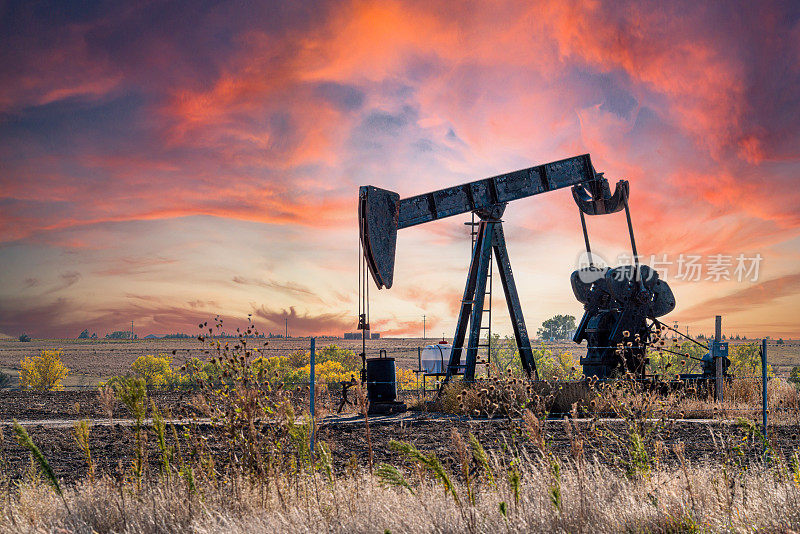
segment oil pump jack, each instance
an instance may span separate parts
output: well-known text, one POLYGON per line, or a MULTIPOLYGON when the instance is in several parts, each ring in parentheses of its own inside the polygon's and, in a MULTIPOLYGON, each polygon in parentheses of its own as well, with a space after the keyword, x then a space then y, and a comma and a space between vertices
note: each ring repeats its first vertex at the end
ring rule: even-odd
MULTIPOLYGON (((570 186, 579 211, 590 266, 572 272, 571 283, 576 298, 584 304, 585 312, 573 339, 578 343, 587 340, 588 352, 581 360, 585 375, 606 378, 625 372, 645 377, 646 347, 651 335, 660 325, 657 318, 674 309, 675 300, 667 284, 650 267, 639 265, 628 203, 629 185, 624 179, 618 182, 612 195, 607 180, 593 168, 590 155, 586 154, 402 199, 394 192, 372 186, 361 186, 359 192, 359 230, 364 262, 378 289, 392 287, 398 230, 472 211, 480 220, 446 373, 445 381, 456 375, 462 375, 466 381, 474 381, 487 277, 493 250, 496 260, 523 369, 530 378, 539 378, 506 246, 501 217, 510 202, 570 186), (625 209, 635 264, 610 269, 593 264, 585 217, 615 213, 625 209)), ((360 313, 360 328, 368 330, 368 314, 360 313)), ((365 281, 361 287, 368 296, 368 285, 365 281)), ((368 297, 359 312, 368 308, 368 297)))

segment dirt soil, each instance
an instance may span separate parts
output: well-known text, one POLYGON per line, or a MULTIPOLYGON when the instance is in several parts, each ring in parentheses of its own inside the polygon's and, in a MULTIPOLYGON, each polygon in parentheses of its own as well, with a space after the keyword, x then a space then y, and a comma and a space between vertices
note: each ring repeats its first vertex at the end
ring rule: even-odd
MULTIPOLYGON (((108 417, 101 406, 97 389, 93 390, 38 392, 19 390, 8 390, 0 391, 0 421, 10 421, 14 419, 21 421, 52 420, 102 419, 108 417)), ((191 398, 195 395, 190 391, 157 390, 147 393, 164 413, 168 409, 173 416, 190 416, 198 412, 192 408, 191 398)), ((130 415, 121 403, 116 402, 114 408, 114 417, 130 417, 130 415)))
MULTIPOLYGON (((451 433, 453 427, 465 437, 472 432, 490 453, 510 448, 527 450, 535 458, 537 453, 519 421, 497 420, 478 420, 421 413, 408 413, 401 416, 374 418, 369 425, 375 464, 385 462, 397 465, 404 462, 388 447, 391 440, 409 441, 425 453, 433 452, 452 468, 455 461, 451 433)), ((722 459, 714 443, 723 438, 731 442, 747 461, 757 460, 763 449, 760 440, 731 423, 683 421, 674 423, 670 429, 657 432, 665 445, 664 462, 678 462, 672 451, 673 444, 684 442, 687 457, 694 462, 718 462, 722 459)), ((73 429, 67 422, 43 422, 26 424, 28 432, 50 462, 57 476, 67 481, 76 481, 87 474, 86 461, 73 436, 73 429)), ((115 476, 129 469, 135 448, 133 430, 130 422, 94 424, 90 434, 90 449, 99 471, 115 476)), ((369 450, 363 418, 351 417, 327 418, 319 427, 317 437, 330 445, 337 470, 344 470, 353 457, 360 467, 367 467, 369 450)), ((602 433, 594 434, 589 430, 589 421, 576 421, 577 434, 585 441, 584 451, 588 459, 596 458, 603 462, 620 465, 627 453, 612 436, 626 434, 625 422, 613 421, 601 424, 602 433)), ((13 439, 13 429, 6 423, 0 427, 3 434, 2 451, 12 480, 24 477, 31 469, 30 454, 13 439)), ((219 428, 207 423, 198 423, 192 431, 205 440, 217 463, 217 469, 222 471, 227 460, 225 440, 219 428)), ((551 450, 564 459, 570 458, 573 448, 564 421, 547 421, 546 438, 551 450)), ((791 454, 798 446, 799 426, 776 426, 770 430, 770 439, 774 447, 785 455, 791 454)), ((148 429, 147 454, 151 473, 157 473, 159 454, 152 431, 148 429)), ((190 426, 178 424, 176 428, 185 456, 190 446, 183 435, 190 426)), ((167 441, 173 442, 170 429, 167 441)))

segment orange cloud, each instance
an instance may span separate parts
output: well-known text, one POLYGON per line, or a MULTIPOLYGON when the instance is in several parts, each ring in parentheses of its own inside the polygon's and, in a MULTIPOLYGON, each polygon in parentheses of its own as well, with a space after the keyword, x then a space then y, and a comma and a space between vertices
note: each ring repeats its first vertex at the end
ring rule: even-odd
POLYGON ((777 299, 793 296, 800 292, 800 273, 795 273, 762 282, 734 292, 728 295, 704 301, 686 310, 679 310, 676 316, 680 321, 692 322, 718 315, 730 314, 741 311, 760 308, 777 299))
MULTIPOLYGON (((737 143, 744 135, 743 127, 744 66, 737 56, 731 55, 723 42, 713 40, 715 35, 704 27, 687 25, 685 17, 666 6, 664 12, 643 4, 629 4, 623 9, 615 9, 604 2, 593 0, 579 1, 555 1, 531 7, 531 17, 542 20, 545 28, 557 42, 561 56, 578 58, 605 71, 620 69, 633 79, 642 82, 647 87, 671 99, 670 109, 683 127, 716 152, 729 145, 737 143)), ((756 142, 751 135, 751 143, 756 142)))

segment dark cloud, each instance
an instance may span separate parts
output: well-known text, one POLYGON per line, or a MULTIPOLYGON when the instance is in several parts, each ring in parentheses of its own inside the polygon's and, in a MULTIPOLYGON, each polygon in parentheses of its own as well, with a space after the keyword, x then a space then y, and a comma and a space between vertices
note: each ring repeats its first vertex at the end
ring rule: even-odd
MULTIPOLYGON (((45 338, 75 338, 85 327, 102 335, 107 332, 129 328, 132 320, 138 332, 158 334, 180 332, 191 334, 198 333, 197 325, 212 318, 216 315, 209 311, 187 307, 173 306, 145 298, 139 298, 121 302, 116 306, 98 306, 89 311, 85 310, 85 305, 78 300, 63 298, 52 300, 43 300, 0 298, 0 332, 16 335, 25 332, 34 337, 45 338)), ((247 327, 247 318, 224 317, 226 331, 233 331, 237 327, 247 327)))
POLYGON ((365 93, 356 86, 331 82, 322 82, 315 85, 314 89, 314 93, 318 96, 344 111, 352 111, 357 110, 362 107, 365 99, 365 93))
POLYGON ((363 121, 363 127, 365 135, 370 135, 383 134, 393 136, 399 135, 402 130, 409 124, 414 112, 409 108, 405 108, 400 112, 395 114, 378 110, 373 111, 366 115, 363 121))
POLYGON ((48 294, 58 292, 66 289, 72 286, 78 282, 82 276, 79 272, 75 271, 70 271, 59 274, 59 281, 57 285, 47 291, 48 294))
POLYGON ((280 282, 273 280, 269 280, 251 279, 239 276, 235 276, 232 280, 235 284, 247 285, 276 290, 286 293, 297 294, 314 297, 318 300, 317 292, 308 287, 298 283, 289 281, 287 282, 280 282))
POLYGON ((329 15, 329 4, 322 2, 289 2, 271 1, 241 4, 195 1, 166 2, 158 0, 136 4, 121 2, 4 2, 0 14, 0 33, 4 36, 0 49, 0 109, 9 104, 16 108, 60 95, 84 97, 101 95, 117 87, 121 91, 131 86, 156 93, 178 87, 202 87, 212 83, 235 61, 245 35, 257 32, 281 39, 296 32, 307 32, 323 23, 329 15), (114 83, 104 84, 105 79, 116 79, 114 83))
POLYGON ((625 91, 620 91, 616 92, 609 92, 606 96, 601 106, 601 109, 609 111, 618 115, 624 119, 629 119, 631 116, 638 103, 636 99, 629 93, 625 91))
MULTIPOLYGON (((256 5, 221 5, 215 2, 172 3, 158 1, 135 5, 111 2, 95 8, 37 7, 29 3, 3 3, 0 25, 0 157, 5 163, 0 185, 4 191, 0 213, 0 243, 80 224, 102 224, 110 221, 173 217, 188 214, 231 214, 237 205, 240 218, 303 218, 304 209, 292 207, 307 202, 301 190, 284 182, 295 173, 286 163, 293 153, 307 150, 307 124, 298 124, 297 113, 310 113, 309 99, 332 108, 358 107, 365 97, 355 86, 336 82, 307 83, 301 91, 290 67, 299 39, 328 20, 328 4, 315 2, 263 2, 256 5), (206 125, 188 142, 182 137, 187 127, 179 103, 196 96, 202 110, 220 114, 221 122, 206 125), (227 78, 250 62, 252 53, 267 49, 274 51, 258 59, 261 71, 252 73, 260 86, 231 93, 227 78), (231 181, 239 182, 238 195, 225 187, 231 181), (219 88, 219 102, 203 93, 219 88), (262 48, 262 38, 271 42, 262 48)), ((193 111, 187 121, 196 122, 193 111)))
POLYGON ((76 330, 74 335, 71 331, 79 325, 73 324, 64 328, 65 321, 68 325, 78 308, 71 300, 64 298, 38 303, 28 299, 0 298, 0 332, 15 336, 26 333, 34 337, 61 338, 70 337, 76 337, 82 328, 76 330))
POLYGON ((80 154, 88 152, 115 152, 150 145, 141 123, 144 102, 139 94, 127 94, 106 101, 90 102, 73 99, 60 100, 22 110, 6 116, 0 129, 0 139, 3 145, 3 154, 9 154, 14 159, 33 153, 38 149, 49 152, 65 151, 80 154))
POLYGON ((275 333, 283 332, 287 319, 288 323, 289 335, 294 336, 323 335, 331 335, 340 336, 344 332, 355 330, 355 319, 346 313, 308 314, 299 314, 294 307, 290 307, 288 311, 284 309, 277 311, 262 306, 253 310, 256 318, 267 321, 263 327, 259 325, 259 329, 263 331, 271 331, 275 333))

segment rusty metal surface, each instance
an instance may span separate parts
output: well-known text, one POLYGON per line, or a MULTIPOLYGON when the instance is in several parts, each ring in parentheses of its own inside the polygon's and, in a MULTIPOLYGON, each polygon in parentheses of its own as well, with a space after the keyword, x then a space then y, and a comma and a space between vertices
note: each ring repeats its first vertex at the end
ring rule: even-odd
POLYGON ((520 302, 507 249, 502 225, 498 223, 495 233, 493 246, 496 260, 515 337, 523 368, 529 378, 540 379, 533 355, 531 345, 520 302))
POLYGON ((596 289, 606 291, 605 287, 600 287, 604 282, 605 274, 609 271, 608 267, 599 268, 595 267, 587 267, 575 271, 571 274, 570 279, 571 285, 575 296, 578 301, 584 304, 588 304, 590 300, 590 292, 594 283, 598 283, 596 289))
POLYGON ((657 318, 671 311, 675 306, 675 298, 667 283, 659 278, 658 274, 648 266, 623 265, 612 269, 580 269, 572 273, 571 282, 576 298, 584 304, 585 311, 574 337, 575 342, 587 341, 587 354, 580 359, 586 377, 608 378, 628 371, 638 377, 644 377, 648 346, 652 333, 648 320, 655 324, 657 318), (622 353, 616 348, 623 344, 627 347, 629 342, 635 342, 622 353))
POLYGON ((481 221, 473 250, 469 273, 462 300, 447 371, 446 381, 454 375, 463 374, 465 380, 472 382, 475 378, 477 356, 488 272, 491 267, 491 257, 490 250, 494 250, 494 256, 497 263, 513 329, 523 367, 528 377, 539 379, 522 310, 506 246, 502 223, 495 219, 481 221), (463 343, 468 332, 469 337, 465 347, 463 343), (466 354, 462 362, 462 353, 466 354))
POLYGON ((394 192, 370 186, 361 187, 359 195, 360 236, 366 261, 378 288, 392 287, 397 235, 399 229, 469 212, 479 215, 481 221, 455 332, 447 376, 462 373, 467 380, 474 379, 487 272, 490 266, 490 249, 494 249, 523 366, 530 376, 537 374, 505 244, 500 217, 509 202, 553 190, 572 186, 572 194, 580 211, 587 252, 591 261, 591 252, 584 215, 602 215, 625 210, 636 265, 612 269, 592 267, 572 273, 571 284, 576 298, 585 305, 586 312, 573 339, 577 342, 587 339, 589 345, 587 355, 581 359, 586 376, 606 377, 621 371, 643 376, 650 331, 647 322, 667 313, 675 307, 675 300, 671 290, 649 267, 639 265, 628 204, 629 184, 624 180, 617 182, 613 195, 606 179, 595 171, 587 154, 402 199, 394 192), (630 336, 642 340, 642 346, 632 351, 631 357, 620 357, 613 348, 630 336), (469 338, 465 348, 464 341, 468 333, 469 338))
POLYGON ((360 237, 368 267, 378 288, 390 288, 393 283, 393 279, 398 221, 399 197, 397 193, 371 186, 361 186, 359 193, 359 215, 360 237))
POLYGON ((629 192, 629 183, 625 180, 621 180, 616 184, 613 196, 610 191, 610 187, 606 179, 602 178, 602 173, 599 173, 599 179, 573 186, 572 191, 574 199, 582 213, 590 215, 601 215, 614 213, 624 208, 624 199, 628 198, 629 192))
POLYGON ((495 205, 578 184, 596 178, 589 154, 574 157, 516 171, 403 199, 400 203, 398 228, 404 228, 467 212, 490 208, 495 205))
POLYGON ((639 266, 639 276, 641 280, 641 284, 636 281, 635 265, 623 265, 610 270, 605 276, 607 283, 606 287, 610 294, 618 301, 625 302, 634 300, 646 309, 648 318, 656 318, 665 315, 673 310, 675 306, 675 298, 667 283, 660 279, 656 271, 646 265, 639 266))
POLYGON ((359 207, 360 237, 368 267, 379 289, 392 287, 395 257, 397 230, 439 219, 473 211, 485 219, 499 217, 506 203, 530 196, 595 180, 597 176, 588 154, 577 156, 407 198, 401 200, 397 193, 372 186, 362 186, 359 191, 359 207))

